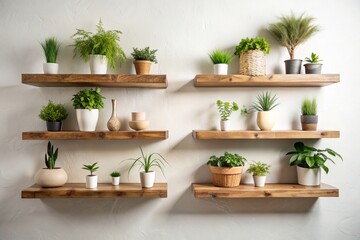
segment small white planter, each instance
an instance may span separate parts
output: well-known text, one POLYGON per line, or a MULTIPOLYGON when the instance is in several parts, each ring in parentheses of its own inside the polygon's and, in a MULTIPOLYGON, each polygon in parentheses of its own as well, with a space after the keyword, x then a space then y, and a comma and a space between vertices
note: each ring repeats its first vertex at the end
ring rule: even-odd
POLYGON ((105 55, 91 55, 90 58, 90 70, 92 74, 106 74, 107 72, 107 67, 108 61, 105 55))
POLYGON ((257 176, 253 175, 254 182, 256 187, 264 187, 265 185, 266 180, 266 176, 257 176))
POLYGON ((310 169, 308 168, 304 168, 297 166, 297 170, 298 184, 308 186, 316 186, 320 185, 321 181, 321 169, 319 168, 310 169))
POLYGON ((228 73, 228 64, 214 64, 214 74, 223 75, 227 75, 228 73))
POLYGON ((155 180, 155 172, 153 171, 148 171, 150 172, 145 173, 147 172, 140 172, 140 176, 141 184, 143 188, 149 188, 153 187, 155 180))
POLYGON ((220 130, 223 131, 228 131, 230 128, 230 120, 226 120, 226 121, 221 120, 220 123, 220 130))
POLYGON ((112 185, 116 186, 120 184, 120 177, 112 177, 112 185))
POLYGON ((43 63, 43 68, 44 74, 58 74, 58 67, 59 67, 58 63, 43 63))
POLYGON ((274 127, 276 120, 276 116, 274 111, 261 111, 257 113, 257 124, 259 128, 263 131, 270 131, 274 127))
POLYGON ((86 109, 76 109, 76 114, 79 127, 80 131, 95 131, 99 115, 99 109, 94 109, 90 110, 86 109))
POLYGON ((93 188, 97 188, 98 176, 96 175, 87 175, 86 178, 86 188, 93 189, 93 188))

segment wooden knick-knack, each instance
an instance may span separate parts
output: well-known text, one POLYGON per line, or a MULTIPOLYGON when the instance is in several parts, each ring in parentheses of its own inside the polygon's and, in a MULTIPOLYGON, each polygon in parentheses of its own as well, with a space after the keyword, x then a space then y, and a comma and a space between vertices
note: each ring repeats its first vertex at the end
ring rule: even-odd
POLYGON ((107 123, 107 126, 110 131, 119 131, 121 126, 121 124, 117 117, 116 108, 116 99, 112 99, 112 114, 110 118, 107 123))

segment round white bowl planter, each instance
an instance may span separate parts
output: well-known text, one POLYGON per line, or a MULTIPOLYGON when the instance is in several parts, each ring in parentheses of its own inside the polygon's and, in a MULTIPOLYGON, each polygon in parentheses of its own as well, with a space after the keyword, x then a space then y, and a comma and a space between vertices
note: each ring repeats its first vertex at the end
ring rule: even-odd
POLYGON ((314 169, 305 168, 297 166, 297 170, 298 184, 308 186, 316 186, 320 185, 321 179, 321 169, 319 168, 312 168, 314 169))
POLYGON ((223 75, 227 75, 228 73, 228 64, 214 64, 214 74, 223 75))
POLYGON ((76 109, 76 115, 80 131, 95 131, 99 115, 99 109, 94 109, 90 110, 86 109, 76 109))
POLYGON ((257 114, 257 124, 259 128, 263 131, 270 131, 274 127, 276 119, 276 116, 274 111, 259 111, 257 114))
POLYGON ((230 128, 230 120, 221 120, 220 123, 220 130, 223 131, 228 131, 230 128))
POLYGON ((97 188, 98 176, 96 175, 87 175, 86 178, 86 188, 92 189, 97 188))
POLYGON ((266 179, 266 175, 264 176, 257 176, 253 175, 254 182, 256 187, 264 187, 265 185, 266 179))
POLYGON ((142 171, 144 172, 140 172, 140 176, 141 184, 143 188, 149 188, 153 187, 155 180, 155 172, 153 171, 146 172, 142 171))
POLYGON ((58 67, 59 67, 58 63, 43 63, 43 68, 44 74, 58 74, 58 67))
POLYGON ((90 64, 90 68, 91 74, 106 74, 107 72, 107 67, 108 61, 105 55, 90 55, 90 61, 89 59, 90 64))
POLYGON ((120 183, 120 176, 118 177, 112 177, 112 185, 115 186, 119 185, 120 183))
POLYGON ((36 174, 34 179, 36 184, 41 186, 44 187, 59 187, 64 185, 67 181, 68 177, 64 169, 60 168, 49 169, 47 168, 43 168, 38 170, 36 174))

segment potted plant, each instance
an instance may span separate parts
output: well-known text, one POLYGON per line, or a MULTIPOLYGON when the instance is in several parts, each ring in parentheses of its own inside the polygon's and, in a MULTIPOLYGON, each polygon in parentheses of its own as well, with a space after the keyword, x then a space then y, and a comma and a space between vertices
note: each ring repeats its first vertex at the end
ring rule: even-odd
POLYGON ((286 47, 290 56, 290 60, 285 60, 286 74, 300 74, 302 61, 301 59, 295 59, 295 50, 298 46, 306 41, 312 36, 319 31, 319 27, 313 24, 314 18, 306 16, 303 12, 301 15, 297 16, 292 12, 290 15, 280 17, 278 22, 270 24, 269 29, 270 32, 274 37, 282 46, 286 47))
POLYGON ((320 185, 321 181, 321 169, 323 169, 327 174, 329 171, 328 167, 325 165, 328 159, 329 160, 334 163, 336 162, 327 155, 334 157, 338 157, 343 160, 342 156, 333 150, 328 148, 321 150, 311 146, 307 146, 302 142, 296 142, 294 145, 295 151, 291 151, 286 154, 291 156, 290 161, 289 159, 290 166, 297 166, 297 171, 298 183, 301 185, 311 186, 315 186, 320 185))
POLYGON ((214 186, 225 187, 229 188, 230 187, 234 187, 239 186, 244 164, 245 166, 246 159, 238 154, 233 154, 226 151, 223 156, 218 157, 214 155, 210 157, 209 162, 208 160, 207 165, 209 165, 209 169, 212 175, 213 183, 214 186))
POLYGON ((232 55, 225 51, 215 50, 213 52, 209 54, 209 56, 214 65, 213 67, 214 71, 214 74, 218 74, 227 75, 228 73, 228 65, 231 61, 232 59, 232 55))
POLYGON ((310 57, 305 58, 306 64, 304 64, 305 69, 305 73, 308 74, 321 74, 321 72, 322 64, 318 62, 323 61, 319 59, 319 55, 318 55, 315 53, 311 53, 311 57, 309 58, 310 57))
POLYGON ((121 176, 120 172, 116 171, 112 172, 110 175, 112 178, 112 185, 116 186, 120 184, 120 176, 121 176))
POLYGON ((273 95, 268 91, 262 93, 257 96, 257 102, 253 103, 252 108, 253 109, 257 111, 258 111, 257 116, 257 124, 259 128, 263 131, 269 131, 274 127, 276 119, 276 115, 272 109, 273 109, 280 104, 276 102, 279 98, 275 95, 277 94, 273 95))
POLYGON ((250 166, 247 170, 247 172, 253 175, 254 182, 256 187, 263 187, 265 186, 266 178, 266 174, 270 173, 269 168, 270 170, 271 165, 266 164, 259 161, 260 162, 255 162, 250 164, 250 166))
POLYGON ((74 52, 74 57, 78 56, 86 62, 90 61, 90 69, 92 74, 106 74, 108 64, 111 69, 115 69, 117 59, 121 63, 125 61, 126 57, 125 54, 119 44, 121 31, 115 30, 110 30, 106 31, 103 27, 101 18, 97 26, 97 30, 96 34, 91 33, 81 29, 77 29, 76 33, 72 35, 74 42, 74 47, 73 54, 74 52))
POLYGON ((157 49, 153 50, 152 50, 148 47, 147 47, 143 49, 133 48, 133 52, 131 54, 133 57, 135 61, 133 62, 135 67, 136 73, 136 74, 140 75, 145 74, 149 74, 150 72, 151 64, 152 62, 157 63, 156 55, 157 49))
POLYGON ((66 119, 68 115, 67 111, 63 104, 57 104, 49 100, 48 104, 47 105, 42 107, 40 111, 39 118, 45 121, 46 121, 47 131, 61 131, 62 129, 62 121, 66 119))
POLYGON ((216 100, 218 101, 216 102, 219 112, 221 120, 220 123, 220 127, 221 131, 225 131, 229 130, 230 123, 229 119, 231 115, 231 113, 237 111, 239 108, 237 104, 238 103, 232 102, 233 103, 228 102, 224 102, 220 100, 216 100))
POLYGON ((68 178, 67 174, 66 173, 63 168, 59 167, 55 167, 55 164, 58 157, 58 147, 54 152, 54 147, 49 140, 47 147, 47 153, 45 153, 45 162, 46 168, 41 168, 43 169, 38 170, 35 176, 35 183, 43 187, 58 187, 63 186, 66 182, 68 178))
POLYGON ((254 38, 248 38, 242 39, 236 47, 234 55, 240 56, 240 74, 245 75, 257 76, 258 75, 266 75, 266 63, 265 54, 269 54, 270 50, 270 46, 268 40, 265 38, 258 37, 254 38))
POLYGON ((306 98, 303 101, 301 109, 302 112, 301 119, 302 130, 309 131, 316 131, 317 127, 318 120, 317 109, 317 102, 315 98, 311 99, 306 98))
POLYGON ((104 106, 103 99, 105 98, 100 93, 101 89, 98 87, 94 89, 84 89, 75 94, 72 99, 74 108, 76 109, 76 114, 79 127, 80 131, 95 131, 99 115, 99 109, 102 109, 104 106))
POLYGON ((46 60, 46 63, 43 64, 43 70, 45 74, 57 74, 58 72, 58 68, 57 57, 60 46, 60 44, 58 40, 54 37, 50 37, 50 38, 45 39, 45 41, 40 43, 43 49, 46 60))
POLYGON ((95 163, 87 165, 83 164, 83 165, 82 169, 90 171, 90 175, 87 175, 86 178, 86 188, 91 188, 89 189, 97 188, 98 179, 97 175, 94 175, 93 173, 98 170, 97 162, 95 162, 95 163))

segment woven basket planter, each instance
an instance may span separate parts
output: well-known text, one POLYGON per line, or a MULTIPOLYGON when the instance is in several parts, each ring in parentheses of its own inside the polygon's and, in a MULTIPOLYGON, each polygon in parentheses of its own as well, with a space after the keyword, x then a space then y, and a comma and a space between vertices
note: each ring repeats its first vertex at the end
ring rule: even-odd
POLYGON ((240 55, 240 60, 239 64, 240 68, 240 74, 243 75, 249 75, 253 76, 264 75, 266 74, 266 62, 265 55, 262 51, 258 50, 250 50, 240 55))
POLYGON ((213 185, 216 186, 223 187, 227 187, 227 188, 239 186, 241 178, 243 167, 219 167, 209 166, 209 169, 212 175, 213 181, 213 185))

